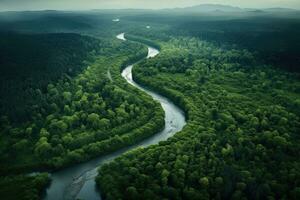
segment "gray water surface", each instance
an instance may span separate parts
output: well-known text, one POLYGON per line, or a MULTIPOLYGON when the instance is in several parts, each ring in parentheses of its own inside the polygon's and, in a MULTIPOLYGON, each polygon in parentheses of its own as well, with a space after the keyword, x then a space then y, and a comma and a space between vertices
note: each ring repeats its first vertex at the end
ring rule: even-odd
MULTIPOLYGON (((127 82, 152 96, 154 100, 160 102, 165 113, 165 127, 162 131, 135 145, 127 147, 115 152, 84 163, 77 164, 71 167, 55 172, 51 174, 52 182, 50 186, 47 190, 45 200, 72 200, 76 199, 89 200, 96 200, 101 199, 100 192, 96 188, 95 178, 97 175, 97 169, 103 164, 111 161, 126 152, 138 147, 146 147, 153 144, 156 144, 167 139, 183 128, 186 123, 185 117, 183 111, 166 98, 135 83, 132 78, 132 71, 133 65, 129 65, 123 70, 122 75, 127 82)), ((152 58, 159 54, 158 50, 149 46, 147 59, 152 58)), ((124 32, 116 36, 121 40, 126 41, 124 32)))

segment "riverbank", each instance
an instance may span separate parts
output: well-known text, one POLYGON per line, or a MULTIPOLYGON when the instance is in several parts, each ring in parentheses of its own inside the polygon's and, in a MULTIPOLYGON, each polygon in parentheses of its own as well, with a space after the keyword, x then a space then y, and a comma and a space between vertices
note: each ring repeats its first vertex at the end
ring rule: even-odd
MULTIPOLYGON (((177 132, 180 131, 185 124, 185 117, 183 111, 176 106, 166 98, 142 87, 135 83, 132 79, 132 66, 131 64, 123 69, 122 75, 125 80, 132 85, 152 96, 156 101, 160 103, 165 113, 165 126, 163 130, 152 136, 147 136, 148 138, 139 143, 122 149, 110 154, 108 154, 97 159, 84 163, 79 164, 62 171, 52 174, 52 185, 47 191, 46 199, 50 200, 55 199, 55 200, 62 199, 73 199, 77 198, 86 199, 98 199, 100 196, 96 189, 96 184, 94 179, 97 175, 97 168, 105 163, 109 162, 123 154, 138 147, 145 147, 165 140, 173 135, 177 132)), ((160 52, 157 50, 148 46, 148 53, 147 58, 155 57, 160 52)), ((116 38, 124 40, 124 38, 119 35, 116 38)))

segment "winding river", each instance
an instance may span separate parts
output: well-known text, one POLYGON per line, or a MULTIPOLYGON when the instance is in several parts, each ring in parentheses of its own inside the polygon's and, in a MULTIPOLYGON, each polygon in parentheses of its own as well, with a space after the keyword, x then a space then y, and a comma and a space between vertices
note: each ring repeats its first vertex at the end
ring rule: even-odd
MULTIPOLYGON (((96 188, 95 178, 97 175, 97 171, 98 167, 110 161, 128 151, 138 147, 146 147, 153 144, 156 144, 167 139, 172 136, 177 132, 181 130, 186 123, 183 111, 166 98, 137 84, 132 78, 132 72, 133 64, 128 66, 123 70, 122 75, 127 82, 152 96, 154 100, 160 102, 165 113, 165 127, 162 131, 135 145, 127 147, 115 152, 84 163, 74 165, 74 166, 55 172, 51 174, 52 182, 49 188, 47 189, 45 199, 48 200, 72 200, 76 199, 93 200, 101 199, 99 192, 96 188)), ((149 46, 147 59, 154 57, 159 54, 158 50, 149 46)), ((116 36, 121 40, 126 41, 124 32, 116 36)))

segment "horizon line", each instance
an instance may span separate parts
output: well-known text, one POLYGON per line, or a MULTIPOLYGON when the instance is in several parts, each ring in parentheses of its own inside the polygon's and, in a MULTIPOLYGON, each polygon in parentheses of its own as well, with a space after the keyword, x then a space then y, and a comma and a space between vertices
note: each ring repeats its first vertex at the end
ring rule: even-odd
POLYGON ((141 7, 133 8, 135 7, 121 8, 104 8, 76 9, 58 9, 60 8, 54 9, 49 9, 45 8, 37 9, 17 10, 9 10, 3 9, 5 10, 0 10, 0 12, 26 12, 45 11, 86 11, 105 10, 149 10, 153 11, 166 10, 171 9, 169 10, 176 9, 182 9, 195 7, 203 5, 209 5, 222 6, 226 6, 230 7, 239 8, 242 10, 253 9, 257 10, 276 9, 287 9, 296 11, 300 11, 300 8, 284 7, 279 6, 271 7, 260 7, 262 8, 254 7, 246 7, 233 5, 227 4, 208 3, 205 3, 201 4, 197 4, 188 6, 176 7, 155 8, 145 8, 141 7))

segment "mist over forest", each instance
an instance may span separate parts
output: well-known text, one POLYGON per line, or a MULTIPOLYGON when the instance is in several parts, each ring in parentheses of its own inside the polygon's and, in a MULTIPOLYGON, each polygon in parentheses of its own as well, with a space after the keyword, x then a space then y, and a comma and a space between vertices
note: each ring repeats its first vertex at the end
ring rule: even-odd
POLYGON ((110 200, 157 199, 296 199, 300 199, 300 140, 300 4, 296 1, 279 2, 271 0, 264 2, 230 0, 227 6, 218 1, 206 2, 192 1, 93 1, 34 1, 0 0, 0 197, 9 200, 22 200, 105 199, 110 200))

